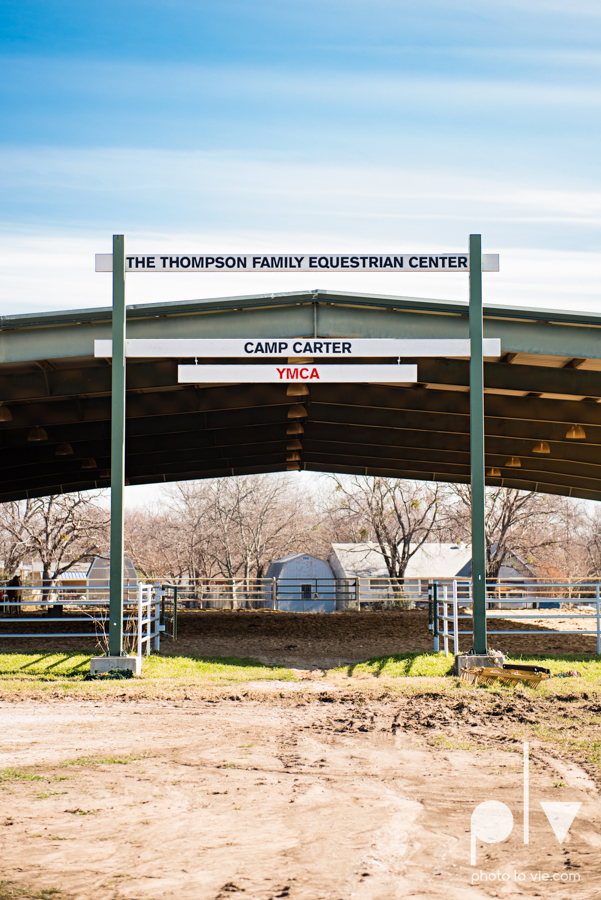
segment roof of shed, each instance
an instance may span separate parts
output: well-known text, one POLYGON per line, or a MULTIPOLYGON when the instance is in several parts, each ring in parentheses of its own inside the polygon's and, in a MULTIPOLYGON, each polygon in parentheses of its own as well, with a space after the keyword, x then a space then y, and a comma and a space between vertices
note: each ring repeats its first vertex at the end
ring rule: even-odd
MULTIPOLYGON (((464 574, 465 566, 471 564, 471 545, 451 543, 427 542, 417 549, 409 561, 405 574, 407 578, 417 577, 446 578, 464 574)), ((344 572, 350 576, 381 577, 388 577, 388 571, 381 551, 378 544, 373 541, 363 543, 354 543, 332 544, 332 551, 338 560, 344 572)))

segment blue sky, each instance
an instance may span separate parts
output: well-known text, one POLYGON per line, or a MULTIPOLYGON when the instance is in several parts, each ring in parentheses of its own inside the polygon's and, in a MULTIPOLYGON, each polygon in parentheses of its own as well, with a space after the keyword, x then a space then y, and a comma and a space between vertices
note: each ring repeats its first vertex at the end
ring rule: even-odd
MULTIPOLYGON (((108 304, 110 280, 93 272, 93 253, 109 251, 112 232, 126 232, 130 250, 265 251, 451 250, 464 248, 470 231, 482 232, 485 249, 502 253, 502 273, 486 276, 486 297, 494 302, 600 310, 601 3, 584 0, 468 0, 407 2, 403 0, 246 0, 126 0, 90 3, 55 0, 0 0, 0 205, 2 309, 4 313, 108 304)), ((128 301, 136 302, 320 287, 461 299, 467 287, 458 276, 323 275, 319 277, 289 274, 280 276, 196 276, 130 280, 128 301)))

